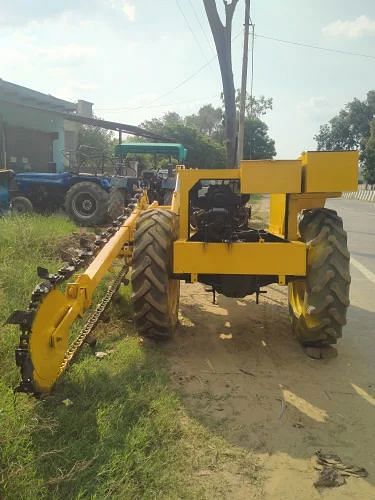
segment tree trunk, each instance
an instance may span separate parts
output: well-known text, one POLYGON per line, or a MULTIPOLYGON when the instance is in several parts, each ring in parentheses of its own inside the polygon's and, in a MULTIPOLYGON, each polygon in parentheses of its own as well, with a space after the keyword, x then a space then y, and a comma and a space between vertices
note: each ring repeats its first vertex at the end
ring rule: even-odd
POLYGON ((236 161, 236 135, 237 137, 236 116, 235 91, 232 66, 231 41, 232 25, 232 21, 235 8, 239 0, 234 0, 230 3, 224 0, 226 22, 224 26, 219 16, 215 0, 203 0, 204 5, 213 36, 217 52, 222 79, 225 111, 225 128, 228 168, 234 168, 236 161))

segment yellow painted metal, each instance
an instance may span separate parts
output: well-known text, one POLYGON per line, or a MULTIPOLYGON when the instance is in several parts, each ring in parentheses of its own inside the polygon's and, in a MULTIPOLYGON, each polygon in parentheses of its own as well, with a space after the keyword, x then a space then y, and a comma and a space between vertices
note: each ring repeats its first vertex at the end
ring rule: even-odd
POLYGON ((172 210, 179 215, 179 239, 187 239, 189 235, 189 192, 194 185, 201 180, 220 179, 226 180, 239 179, 240 175, 240 169, 206 169, 202 170, 194 169, 178 169, 176 183, 176 194, 172 200, 172 210))
POLYGON ((269 219, 268 230, 272 233, 276 235, 281 237, 285 237, 285 231, 287 200, 287 194, 270 194, 270 204, 269 219))
MULTIPOLYGON (((177 169, 176 189, 173 195, 171 208, 179 217, 179 239, 174 243, 173 262, 173 273, 191 275, 193 282, 202 274, 276 275, 280 284, 286 283, 286 276, 306 276, 307 247, 304 243, 298 242, 297 217, 300 211, 307 208, 323 207, 327 197, 340 196, 341 191, 356 189, 358 152, 309 152, 303 154, 300 159, 291 161, 243 161, 239 169, 190 170, 181 167, 177 169), (239 179, 241 193, 271 193, 271 200, 269 228, 271 232, 288 240, 287 242, 227 243, 207 243, 187 241, 189 236, 189 192, 198 181, 211 179, 226 180, 239 179)), ((56 380, 68 346, 69 328, 77 317, 82 315, 91 304, 94 291, 117 257, 123 256, 130 265, 136 221, 142 211, 157 205, 150 205, 145 194, 139 201, 137 207, 123 225, 102 249, 87 270, 65 288, 65 293, 55 290, 47 295, 37 311, 30 333, 30 352, 33 365, 36 389, 42 392, 50 390, 56 380)), ((301 305, 298 284, 296 286, 295 301, 297 310, 301 305)))
POLYGON ((180 216, 179 240, 187 240, 189 235, 189 192, 194 185, 201 180, 220 179, 224 180, 239 179, 241 193, 271 193, 270 221, 269 225, 270 231, 281 236, 285 236, 285 231, 291 226, 290 237, 296 237, 296 232, 294 228, 296 221, 291 221, 291 215, 287 215, 289 197, 301 193, 321 194, 316 198, 301 198, 298 203, 299 209, 324 206, 324 200, 328 197, 337 197, 341 191, 357 190, 358 160, 358 151, 347 151, 343 152, 304 152, 298 160, 246 160, 241 162, 239 169, 217 169, 203 170, 179 168, 177 172, 176 188, 172 201, 172 210, 180 216), (304 207, 302 199, 307 202, 304 207))
POLYGON ((304 276, 306 272, 306 245, 300 242, 260 243, 234 243, 230 244, 220 243, 209 243, 176 241, 174 245, 173 262, 173 271, 177 274, 228 274, 251 275, 289 275, 304 276))
POLYGON ((299 239, 298 228, 298 215, 303 209, 322 208, 325 206, 326 198, 340 197, 341 193, 319 193, 313 194, 307 193, 309 194, 288 195, 287 200, 287 216, 285 236, 288 240, 295 240, 299 239))
POLYGON ((324 207, 327 198, 339 197, 342 193, 309 193, 307 194, 275 194, 270 196, 270 213, 268 230, 273 234, 291 240, 298 240, 298 215, 303 209, 320 208, 324 207))
POLYGON ((241 193, 300 193, 302 186, 302 168, 300 160, 246 160, 240 162, 241 193))
POLYGON ((34 368, 33 377, 36 388, 41 392, 45 392, 49 391, 55 381, 68 346, 68 335, 64 332, 60 332, 58 326, 61 322, 62 318, 68 314, 71 309, 69 301, 64 294, 57 290, 54 290, 47 295, 43 301, 33 323, 29 342, 30 354, 34 368))
POLYGON ((356 191, 358 184, 358 151, 339 151, 321 152, 311 151, 301 154, 301 160, 304 171, 304 187, 303 191, 307 193, 324 192, 333 192, 356 191))
POLYGON ((59 375, 61 364, 68 346, 70 328, 78 316, 82 316, 86 309, 90 307, 95 289, 115 260, 121 253, 124 246, 129 242, 137 220, 143 209, 156 207, 157 203, 148 206, 148 200, 146 195, 140 199, 137 207, 130 216, 103 248, 84 273, 78 275, 74 283, 70 283, 66 286, 65 293, 55 289, 45 297, 38 309, 33 322, 29 339, 31 360, 34 368, 33 378, 36 391, 47 392, 51 389, 59 375))

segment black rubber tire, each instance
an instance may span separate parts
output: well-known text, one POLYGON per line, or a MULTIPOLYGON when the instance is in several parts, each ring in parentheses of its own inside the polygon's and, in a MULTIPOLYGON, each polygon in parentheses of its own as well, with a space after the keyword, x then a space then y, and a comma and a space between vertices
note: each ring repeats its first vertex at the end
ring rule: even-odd
POLYGON ((145 212, 141 215, 138 221, 135 236, 131 280, 133 292, 132 299, 134 310, 134 319, 137 330, 141 336, 157 339, 166 339, 172 336, 176 327, 178 319, 180 284, 179 280, 171 279, 173 242, 177 237, 177 215, 168 210, 158 209, 153 209, 145 212))
POLYGON ((115 220, 118 217, 124 213, 125 203, 125 196, 124 192, 120 189, 115 188, 110 190, 109 196, 108 207, 108 215, 111 221, 115 220))
POLYGON ((71 219, 75 221, 78 225, 89 226, 101 225, 105 223, 107 219, 107 216, 109 195, 104 189, 94 182, 78 182, 71 187, 66 194, 65 203, 65 209, 71 219), (86 201, 91 206, 89 209, 85 210, 82 204, 86 201))
POLYGON ((12 213, 19 215, 22 215, 32 213, 34 209, 33 210, 33 205, 31 201, 27 198, 22 196, 17 196, 11 199, 11 209, 12 213))
POLYGON ((335 211, 323 208, 306 210, 302 214, 299 223, 299 230, 301 238, 308 246, 307 271, 306 279, 301 281, 295 281, 289 284, 289 308, 293 329, 300 342, 306 346, 321 346, 335 344, 342 335, 342 329, 346 322, 346 315, 349 304, 350 272, 350 256, 347 246, 347 235, 343 228, 342 220, 335 211))

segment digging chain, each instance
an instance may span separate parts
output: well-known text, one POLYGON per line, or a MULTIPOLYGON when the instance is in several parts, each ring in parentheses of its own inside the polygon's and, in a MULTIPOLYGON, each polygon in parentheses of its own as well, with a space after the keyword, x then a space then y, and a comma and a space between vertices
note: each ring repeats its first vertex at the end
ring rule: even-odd
POLYGON ((64 359, 60 367, 59 378, 71 363, 89 336, 96 326, 101 316, 124 280, 129 269, 128 265, 124 265, 112 283, 108 288, 106 293, 97 306, 94 312, 90 315, 83 328, 81 329, 79 334, 75 341, 69 347, 65 354, 64 359))
MULTIPOLYGON (((79 270, 90 263, 113 235, 117 232, 136 206, 141 194, 137 193, 124 210, 124 214, 113 220, 112 225, 95 238, 94 242, 84 238, 80 240, 81 251, 75 256, 70 256, 68 261, 55 274, 50 274, 46 268, 37 267, 37 274, 44 281, 36 286, 32 293, 27 311, 15 311, 7 320, 7 324, 19 324, 21 331, 19 344, 15 351, 16 365, 20 368, 21 376, 21 381, 16 390, 20 392, 35 393, 32 380, 33 368, 29 353, 29 338, 32 328, 33 321, 40 305, 47 295, 58 286, 70 278, 79 270)), ((125 277, 128 267, 124 266, 94 311, 90 316, 87 322, 80 332, 78 337, 67 350, 59 372, 59 376, 64 372, 78 352, 91 332, 95 327, 101 315, 109 303, 125 277)))

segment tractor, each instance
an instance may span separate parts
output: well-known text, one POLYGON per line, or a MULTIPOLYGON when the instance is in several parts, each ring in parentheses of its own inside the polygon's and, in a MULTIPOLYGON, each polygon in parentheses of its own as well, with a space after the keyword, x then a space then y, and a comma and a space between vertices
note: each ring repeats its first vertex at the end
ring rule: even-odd
POLYGON ((78 150, 67 152, 66 156, 69 162, 68 171, 59 173, 42 173, 32 172, 18 173, 14 176, 10 189, 13 211, 20 214, 29 213, 35 210, 44 212, 57 210, 64 207, 66 212, 77 224, 85 226, 100 226, 115 218, 122 213, 124 207, 141 184, 149 186, 149 194, 159 200, 170 201, 174 186, 175 179, 170 171, 158 171, 144 172, 143 176, 139 177, 137 172, 126 159, 128 153, 137 154, 148 153, 176 156, 180 162, 186 158, 186 150, 181 144, 137 143, 126 143, 115 146, 115 157, 105 157, 101 151, 88 146, 80 146, 78 150))
POLYGON ((120 165, 125 164, 128 169, 133 168, 133 174, 142 179, 143 183, 148 189, 148 196, 150 201, 156 200, 161 204, 167 205, 171 203, 173 193, 175 186, 175 170, 173 161, 177 161, 181 165, 185 162, 188 150, 182 144, 172 143, 124 143, 115 146, 115 155, 119 160, 120 165), (138 168, 138 160, 129 160, 132 156, 144 154, 152 155, 154 159, 154 168, 151 170, 143 170, 141 173, 138 168), (168 162, 165 168, 158 168, 157 161, 160 157, 167 157, 168 162))
POLYGON ((242 161, 238 169, 193 170, 178 166, 175 188, 170 206, 159 205, 157 201, 150 203, 146 191, 136 194, 122 215, 97 240, 91 249, 84 248, 79 258, 68 263, 56 273, 50 274, 47 269, 39 268, 37 273, 44 280, 33 292, 28 311, 14 311, 8 322, 21 325, 20 343, 16 350, 16 361, 22 373, 19 390, 36 394, 49 392, 87 339, 101 314, 121 284, 131 282, 135 326, 141 336, 164 341, 173 335, 178 321, 180 282, 201 282, 217 293, 236 298, 255 295, 257 301, 265 286, 275 283, 288 288, 291 329, 303 347, 314 349, 322 354, 341 338, 349 302, 350 270, 346 235, 341 218, 336 212, 325 207, 326 199, 339 197, 343 191, 353 191, 357 188, 358 155, 356 151, 342 152, 305 152, 296 160, 270 160, 242 161), (93 292, 116 260, 123 263, 119 274, 76 338, 70 343, 70 327, 92 304, 93 292), (269 226, 262 230, 252 228, 249 206, 253 194, 270 194, 269 226))

